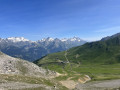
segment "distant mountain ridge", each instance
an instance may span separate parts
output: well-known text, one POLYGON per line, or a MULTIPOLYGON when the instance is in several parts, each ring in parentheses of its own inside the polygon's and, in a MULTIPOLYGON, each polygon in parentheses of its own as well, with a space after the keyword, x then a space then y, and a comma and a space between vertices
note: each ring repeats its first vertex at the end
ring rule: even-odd
POLYGON ((110 39, 117 37, 119 37, 120 35, 120 33, 118 33, 111 36, 108 36, 104 38, 101 39, 101 41, 104 41, 110 39))
POLYGON ((33 41, 26 39, 23 37, 10 37, 5 39, 0 38, 0 51, 4 52, 4 53, 14 57, 16 57, 31 61, 33 61, 46 55, 50 53, 58 52, 59 51, 63 51, 69 49, 69 48, 77 46, 82 45, 87 42, 77 37, 69 38, 60 39, 56 38, 54 39, 50 37, 42 39, 37 41, 33 41))
POLYGON ((71 62, 75 63, 79 63, 84 64, 91 63, 95 64, 93 63, 109 64, 120 63, 120 33, 113 35, 102 39, 99 41, 87 43, 81 46, 75 47, 72 48, 66 51, 50 54, 45 57, 44 57, 40 59, 35 62, 36 63, 39 65, 45 64, 48 63, 46 64, 53 62, 51 63, 59 62, 56 60, 66 61, 66 59, 65 55, 66 55, 68 60, 71 62))

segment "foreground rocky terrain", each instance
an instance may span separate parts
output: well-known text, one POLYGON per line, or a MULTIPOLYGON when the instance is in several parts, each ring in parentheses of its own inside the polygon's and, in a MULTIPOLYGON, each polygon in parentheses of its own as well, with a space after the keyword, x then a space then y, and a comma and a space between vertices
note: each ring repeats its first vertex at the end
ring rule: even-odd
POLYGON ((32 63, 21 59, 15 58, 12 57, 5 54, 1 52, 0 53, 0 90, 27 90, 25 89, 34 90, 53 90, 55 88, 61 89, 65 88, 52 78, 56 77, 56 72, 51 71, 49 70, 43 69, 43 68, 36 65, 32 63))
POLYGON ((8 82, 4 83, 1 83, 0 86, 0 90, 9 90, 7 89, 13 90, 17 90, 15 89, 20 90, 24 89, 23 90, 27 89, 28 90, 28 89, 33 90, 31 89, 35 90, 33 89, 37 90, 36 89, 40 90, 44 89, 45 90, 51 90, 55 88, 53 88, 45 85, 39 84, 32 84, 20 82, 8 82))
POLYGON ((11 56, 6 55, 1 52, 0 53, 0 74, 11 74, 20 75, 31 76, 42 77, 46 77, 51 75, 51 76, 56 73, 51 72, 53 71, 46 70, 40 67, 39 67, 36 65, 30 62, 20 59, 11 57, 11 56))

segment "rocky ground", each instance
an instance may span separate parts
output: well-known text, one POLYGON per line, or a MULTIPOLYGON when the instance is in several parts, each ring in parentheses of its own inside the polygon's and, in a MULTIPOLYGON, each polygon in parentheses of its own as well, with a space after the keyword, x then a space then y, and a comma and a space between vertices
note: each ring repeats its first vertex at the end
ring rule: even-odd
POLYGON ((31 76, 40 77, 44 77, 45 78, 50 77, 55 75, 55 73, 49 70, 46 70, 30 62, 20 59, 9 56, 1 52, 0 53, 0 74, 9 74, 20 75, 31 76))
POLYGON ((75 90, 120 90, 120 79, 118 80, 113 80, 99 81, 91 82, 84 84, 80 84, 76 85, 76 86, 75 90))
POLYGON ((40 84, 32 84, 20 82, 3 82, 5 83, 0 83, 0 90, 30 90, 28 89, 32 90, 30 89, 35 90, 40 90, 38 89, 42 90, 40 89, 47 90, 52 90, 52 87, 47 86, 40 84))
MULTIPOLYGON (((5 54, 1 52, 0 53, 0 90, 53 90, 55 83, 55 82, 51 80, 56 76, 56 72, 50 71, 51 70, 42 69, 44 68, 38 66, 33 63, 17 58, 12 57, 5 54)), ((63 86, 58 86, 58 88, 60 88, 63 86)))

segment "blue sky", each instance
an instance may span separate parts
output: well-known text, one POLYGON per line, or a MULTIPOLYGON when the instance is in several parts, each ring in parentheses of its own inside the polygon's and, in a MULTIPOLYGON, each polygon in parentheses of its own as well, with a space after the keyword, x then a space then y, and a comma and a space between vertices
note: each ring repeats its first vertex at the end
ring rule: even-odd
POLYGON ((42 38, 48 37, 59 38, 78 36, 79 37, 86 40, 97 40, 103 37, 111 35, 120 32, 120 0, 0 0, 0 36, 1 38, 14 37, 24 37, 31 40, 38 40, 42 38))

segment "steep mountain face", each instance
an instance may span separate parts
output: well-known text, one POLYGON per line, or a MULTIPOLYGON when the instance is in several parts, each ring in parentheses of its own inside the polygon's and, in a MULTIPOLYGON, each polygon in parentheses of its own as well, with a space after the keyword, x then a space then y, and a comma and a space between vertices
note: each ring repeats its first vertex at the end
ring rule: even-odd
POLYGON ((101 39, 101 41, 103 41, 108 40, 113 38, 118 37, 120 36, 120 33, 118 33, 116 34, 111 36, 107 36, 107 37, 101 39))
POLYGON ((54 75, 54 73, 48 70, 42 69, 44 68, 39 67, 36 65, 32 63, 21 59, 15 58, 12 57, 5 54, 1 52, 0 53, 0 74, 5 74, 20 75, 30 76, 43 77, 48 77, 50 75, 54 75))
POLYGON ((83 44, 87 42, 83 40, 82 40, 79 38, 78 37, 70 38, 66 39, 68 38, 61 39, 55 38, 55 39, 48 37, 49 38, 45 38, 41 40, 35 41, 31 41, 22 37, 10 37, 12 38, 1 39, 0 37, 0 51, 1 51, 11 56, 24 59, 26 60, 33 61, 46 55, 50 53, 54 53, 59 51, 63 51, 68 49, 72 47, 78 46, 83 44))
POLYGON ((58 62, 58 60, 60 60, 66 62, 68 59, 71 62, 84 64, 87 63, 94 63, 109 64, 120 63, 120 34, 118 34, 120 33, 116 34, 108 38, 103 38, 102 40, 95 42, 87 43, 81 46, 75 47, 63 52, 56 53, 47 55, 47 56, 35 62, 36 63, 40 65, 41 64, 43 64, 53 62, 58 62), (67 56, 67 60, 66 58, 67 56))

